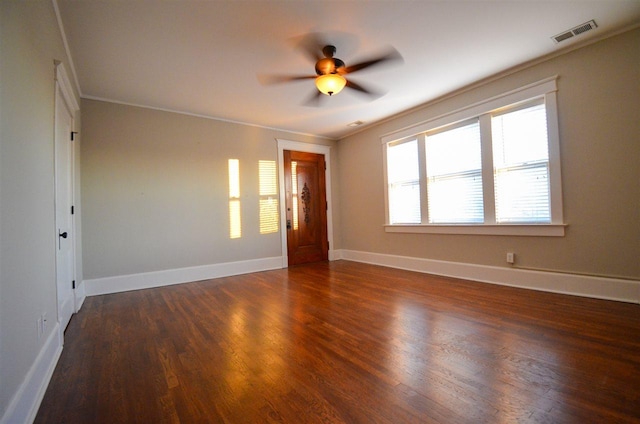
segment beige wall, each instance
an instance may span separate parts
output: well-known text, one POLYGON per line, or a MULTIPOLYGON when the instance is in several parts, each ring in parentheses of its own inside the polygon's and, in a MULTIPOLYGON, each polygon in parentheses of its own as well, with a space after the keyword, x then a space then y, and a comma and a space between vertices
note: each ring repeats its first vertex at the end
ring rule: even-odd
MULTIPOLYGON (((54 60, 67 61, 52 2, 44 0, 40 1, 0 1, 0 120, 1 124, 0 169, 0 419, 14 419, 17 415, 7 416, 10 403, 19 393, 20 386, 31 378, 38 379, 42 374, 28 374, 53 333, 57 314, 55 268, 54 177, 54 60), (42 313, 47 313, 48 325, 44 334, 39 338, 36 323, 42 313)), ((14 411, 31 407, 27 401, 27 406, 14 404, 14 411)), ((53 358, 41 358, 41 364, 53 358)), ((80 268, 76 277, 82 278, 80 268)), ((26 399, 34 393, 26 393, 26 399)))
POLYGON ((338 152, 340 159, 341 236, 343 249, 494 266, 506 266, 505 255, 507 251, 516 252, 519 266, 640 279, 640 30, 636 29, 491 81, 425 106, 340 141, 338 152), (384 231, 385 210, 380 136, 556 74, 558 75, 558 98, 565 222, 569 225, 565 237, 533 237, 403 234, 391 234, 384 231))
POLYGON ((277 138, 335 146, 335 142, 234 123, 93 100, 83 100, 82 155, 83 248, 85 279, 92 279, 281 256, 281 233, 259 234, 259 197, 258 160, 277 161, 277 138), (229 212, 228 159, 240 159, 242 237, 234 240, 229 238, 229 212))

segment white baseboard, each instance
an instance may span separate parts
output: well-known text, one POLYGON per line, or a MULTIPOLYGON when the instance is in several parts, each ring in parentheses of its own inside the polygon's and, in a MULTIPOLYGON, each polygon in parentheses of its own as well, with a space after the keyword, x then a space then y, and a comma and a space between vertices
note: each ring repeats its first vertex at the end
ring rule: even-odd
POLYGON ((86 295, 91 296, 158 287, 222 277, 275 269, 280 269, 284 266, 282 256, 216 264, 135 274, 85 280, 84 283, 86 295))
MULTIPOLYGON (((338 260, 342 259, 476 281, 481 282, 550 292, 634 303, 640 303, 640 281, 539 271, 471 264, 340 249, 331 251, 330 260, 338 260)), ((283 257, 272 257, 259 259, 161 271, 86 280, 82 284, 86 296, 90 296, 157 287, 222 277, 283 268, 283 257)))
POLYGON ((334 250, 330 249, 329 251, 328 249, 328 260, 331 261, 337 260, 341 259, 340 254, 341 256, 341 251, 339 250, 334 250))
POLYGON ((579 296, 636 303, 640 303, 640 281, 589 276, 574 274, 537 271, 489 266, 409 257, 350 250, 342 250, 336 253, 336 258, 402 269, 501 285, 579 296))
POLYGON ((10 403, 5 413, 0 421, 0 424, 31 423, 34 421, 41 403, 62 351, 62 341, 61 332, 57 323, 52 330, 25 378, 10 403))
POLYGON ((75 313, 79 312, 86 298, 86 292, 85 287, 86 287, 83 281, 80 281, 80 282, 76 287, 74 291, 75 305, 75 313))

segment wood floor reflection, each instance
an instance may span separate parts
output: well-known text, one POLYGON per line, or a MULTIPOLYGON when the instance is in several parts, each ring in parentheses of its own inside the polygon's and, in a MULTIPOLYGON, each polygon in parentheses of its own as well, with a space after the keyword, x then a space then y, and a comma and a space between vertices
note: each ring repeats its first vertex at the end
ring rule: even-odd
POLYGON ((457 280, 345 261, 336 261, 159 288, 87 298, 83 308, 72 320, 66 332, 64 349, 35 421, 39 423, 514 423, 518 422, 581 423, 640 422, 640 305, 559 295, 457 280))

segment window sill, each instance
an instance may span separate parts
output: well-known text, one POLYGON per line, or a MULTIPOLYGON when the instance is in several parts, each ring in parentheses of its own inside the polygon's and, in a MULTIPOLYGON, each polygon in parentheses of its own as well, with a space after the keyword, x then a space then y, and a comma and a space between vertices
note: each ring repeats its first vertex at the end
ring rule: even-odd
POLYGON ((413 233, 436 234, 480 235, 497 235, 520 236, 535 236, 564 237, 566 224, 508 224, 494 225, 472 224, 429 225, 427 224, 395 224, 391 225, 387 224, 385 227, 385 232, 392 233, 413 233))

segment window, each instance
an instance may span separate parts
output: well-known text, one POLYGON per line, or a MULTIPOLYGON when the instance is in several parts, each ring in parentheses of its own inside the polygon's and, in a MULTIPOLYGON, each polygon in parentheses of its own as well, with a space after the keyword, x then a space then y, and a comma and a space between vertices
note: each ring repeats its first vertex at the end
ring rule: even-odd
POLYGON ((560 174, 559 147, 555 99, 556 85, 555 78, 550 78, 389 135, 382 137, 386 165, 387 231, 486 234, 543 235, 564 235, 560 174))

